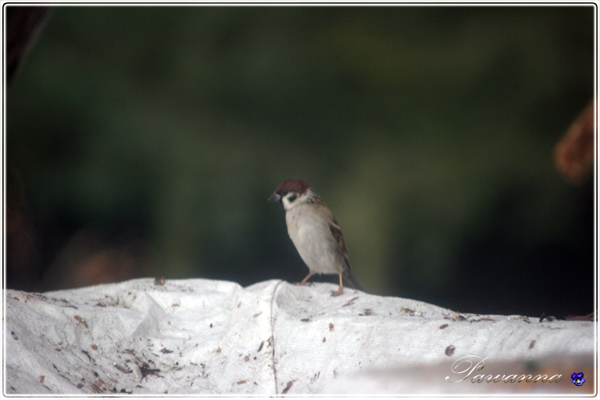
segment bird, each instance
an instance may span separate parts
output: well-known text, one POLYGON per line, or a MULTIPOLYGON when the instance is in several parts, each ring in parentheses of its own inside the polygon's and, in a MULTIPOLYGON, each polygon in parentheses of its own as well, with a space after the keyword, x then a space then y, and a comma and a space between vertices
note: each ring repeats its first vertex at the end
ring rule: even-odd
POLYGON ((303 261, 309 267, 309 274, 298 284, 305 286, 310 277, 316 274, 339 274, 339 287, 337 291, 331 293, 333 297, 343 294, 343 277, 356 289, 365 291, 364 286, 355 276, 350 267, 347 249, 340 227, 335 217, 311 185, 302 179, 293 178, 283 181, 268 199, 270 201, 278 201, 283 205, 286 215, 286 222, 289 235, 303 261))

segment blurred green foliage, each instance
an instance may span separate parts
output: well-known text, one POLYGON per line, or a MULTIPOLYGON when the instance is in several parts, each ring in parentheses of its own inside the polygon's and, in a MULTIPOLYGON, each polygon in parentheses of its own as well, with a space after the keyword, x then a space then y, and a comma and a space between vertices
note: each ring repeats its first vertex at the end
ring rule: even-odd
POLYGON ((57 7, 7 95, 7 161, 20 172, 38 236, 44 289, 70 285, 61 276, 61 249, 82 229, 106 230, 112 245, 133 236, 145 243, 141 276, 164 275, 167 279, 199 277, 234 280, 245 285, 267 279, 301 280, 307 271, 287 237, 283 210, 265 200, 281 181, 294 176, 310 181, 332 210, 343 228, 353 268, 370 292, 416 298, 467 312, 581 313, 593 310, 593 195, 591 181, 582 187, 571 187, 554 171, 553 147, 594 93, 594 7, 407 7, 217 7, 57 7))

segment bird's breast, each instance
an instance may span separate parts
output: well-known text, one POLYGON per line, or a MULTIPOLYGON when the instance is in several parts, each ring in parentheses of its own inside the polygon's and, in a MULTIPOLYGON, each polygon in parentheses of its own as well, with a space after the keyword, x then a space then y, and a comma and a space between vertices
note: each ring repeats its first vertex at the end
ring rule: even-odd
POLYGON ((309 212, 300 213, 293 209, 286 213, 286 219, 289 235, 303 260, 313 273, 337 273, 339 266, 335 255, 334 246, 335 246, 334 239, 330 232, 327 220, 315 213, 309 212))

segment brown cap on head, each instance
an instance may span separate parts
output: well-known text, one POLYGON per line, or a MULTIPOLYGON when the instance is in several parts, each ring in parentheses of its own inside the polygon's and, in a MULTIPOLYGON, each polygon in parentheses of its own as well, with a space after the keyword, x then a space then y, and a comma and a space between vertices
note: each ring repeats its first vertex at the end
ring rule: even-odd
POLYGON ((275 192, 279 194, 280 192, 285 191, 289 192, 294 191, 300 195, 304 193, 307 189, 313 189, 313 187, 307 182, 301 179, 293 178, 285 181, 278 186, 275 192))

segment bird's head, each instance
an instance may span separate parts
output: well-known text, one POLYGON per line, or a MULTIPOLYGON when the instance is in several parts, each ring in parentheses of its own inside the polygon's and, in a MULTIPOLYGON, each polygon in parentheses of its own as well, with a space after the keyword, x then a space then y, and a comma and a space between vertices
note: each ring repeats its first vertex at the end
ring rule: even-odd
POLYGON ((279 185, 273 194, 269 197, 268 201, 278 201, 282 203, 286 211, 289 210, 295 206, 304 202, 314 191, 312 185, 301 179, 293 178, 285 181, 279 185))

